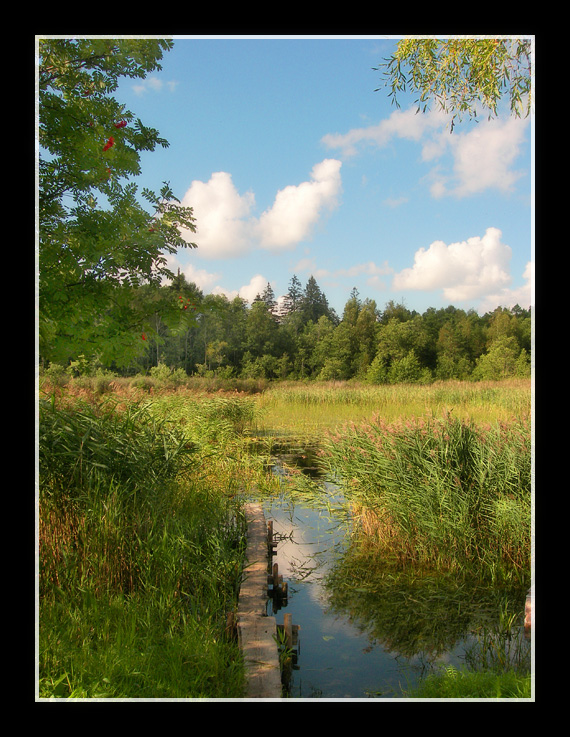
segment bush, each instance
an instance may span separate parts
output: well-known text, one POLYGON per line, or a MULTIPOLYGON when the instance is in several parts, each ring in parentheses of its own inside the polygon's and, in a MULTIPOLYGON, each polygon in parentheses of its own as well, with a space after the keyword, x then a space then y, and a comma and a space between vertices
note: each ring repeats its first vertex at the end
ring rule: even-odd
POLYGON ((174 387, 182 385, 187 381, 188 377, 183 368, 172 369, 160 362, 158 365, 150 368, 150 377, 158 384, 163 385, 174 386, 174 387))

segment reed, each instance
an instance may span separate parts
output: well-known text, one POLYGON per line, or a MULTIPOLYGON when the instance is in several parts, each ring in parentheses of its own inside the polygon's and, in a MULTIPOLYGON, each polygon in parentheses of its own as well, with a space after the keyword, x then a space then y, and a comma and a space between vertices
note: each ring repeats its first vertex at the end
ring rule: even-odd
POLYGON ((528 419, 515 419, 482 426, 447 415, 442 418, 417 418, 390 423, 380 418, 368 423, 352 424, 329 435, 323 458, 331 473, 337 474, 347 497, 359 512, 363 528, 386 553, 402 563, 414 563, 461 571, 466 565, 495 580, 507 575, 529 576, 530 567, 531 537, 531 433, 528 419))
MULTIPOLYGON (((225 465, 207 451, 209 441, 200 439, 200 425, 192 425, 192 433, 153 404, 102 399, 95 403, 53 397, 40 403, 39 584, 39 694, 41 698, 62 697, 166 698, 173 697, 240 697, 243 692, 243 670, 238 643, 227 633, 226 613, 236 609, 244 554, 245 522, 238 493, 244 482, 237 463, 225 465)), ((232 436, 237 455, 237 433, 232 436)), ((212 415, 207 427, 216 425, 212 415)))

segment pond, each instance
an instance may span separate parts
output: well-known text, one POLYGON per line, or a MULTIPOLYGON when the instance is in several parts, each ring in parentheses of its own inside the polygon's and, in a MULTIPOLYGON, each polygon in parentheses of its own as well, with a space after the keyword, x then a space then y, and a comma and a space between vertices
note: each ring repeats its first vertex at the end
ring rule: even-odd
MULTIPOLYGON (((268 601, 268 611, 282 625, 285 612, 291 615, 293 624, 300 628, 293 669, 286 685, 288 697, 296 699, 400 699, 425 676, 441 665, 478 668, 483 664, 505 665, 511 663, 528 670, 530 666, 530 639, 525 635, 523 626, 525 590, 493 591, 479 585, 456 581, 449 577, 421 575, 411 571, 397 573, 387 568, 369 572, 366 560, 354 552, 354 522, 347 514, 340 488, 321 477, 322 500, 291 498, 284 485, 283 494, 263 500, 265 518, 272 521, 276 544, 274 560, 288 586, 288 596, 285 602, 268 601)), ((296 466, 314 478, 319 478, 311 449, 289 445, 274 449, 273 473, 286 474, 283 458, 287 467, 296 466)))

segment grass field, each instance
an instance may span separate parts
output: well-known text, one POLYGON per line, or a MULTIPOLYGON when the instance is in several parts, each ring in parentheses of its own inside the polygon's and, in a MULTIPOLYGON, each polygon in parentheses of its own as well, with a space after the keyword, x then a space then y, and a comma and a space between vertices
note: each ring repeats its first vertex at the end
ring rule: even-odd
POLYGON ((257 427, 266 431, 284 431, 299 435, 320 434, 323 429, 331 429, 348 422, 356 423, 377 417, 387 421, 416 417, 440 417, 451 412, 456 417, 486 423, 531 415, 531 383, 526 378, 499 382, 436 382, 430 385, 361 385, 348 382, 324 382, 304 383, 284 382, 276 383, 257 396, 256 402, 259 412, 257 427))

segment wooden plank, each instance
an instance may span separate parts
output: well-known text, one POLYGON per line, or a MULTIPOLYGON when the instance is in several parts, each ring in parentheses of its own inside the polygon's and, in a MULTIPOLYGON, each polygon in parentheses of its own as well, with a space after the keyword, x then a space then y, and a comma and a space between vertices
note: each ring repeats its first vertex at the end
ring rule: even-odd
POLYGON ((252 503, 244 506, 248 528, 248 539, 246 553, 248 564, 245 568, 240 591, 237 616, 238 620, 238 635, 245 665, 247 682, 245 698, 281 699, 282 695, 281 673, 277 643, 275 618, 267 616, 267 599, 268 561, 267 528, 261 505, 252 503))

